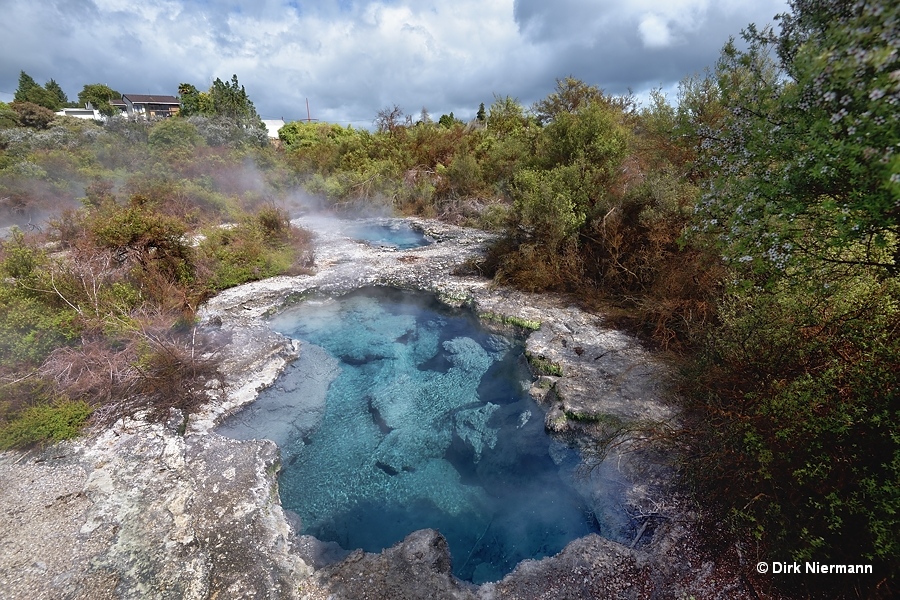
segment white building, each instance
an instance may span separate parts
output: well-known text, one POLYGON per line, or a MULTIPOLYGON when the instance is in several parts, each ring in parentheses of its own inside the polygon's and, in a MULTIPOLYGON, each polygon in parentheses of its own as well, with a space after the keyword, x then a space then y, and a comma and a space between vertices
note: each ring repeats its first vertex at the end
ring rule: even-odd
POLYGON ((265 126, 267 130, 268 137, 271 139, 278 139, 278 131, 285 125, 285 121, 282 119, 262 119, 262 121, 265 126))
POLYGON ((64 108, 54 113, 57 115, 62 116, 66 116, 83 119, 96 120, 105 120, 98 110, 91 108, 64 108))

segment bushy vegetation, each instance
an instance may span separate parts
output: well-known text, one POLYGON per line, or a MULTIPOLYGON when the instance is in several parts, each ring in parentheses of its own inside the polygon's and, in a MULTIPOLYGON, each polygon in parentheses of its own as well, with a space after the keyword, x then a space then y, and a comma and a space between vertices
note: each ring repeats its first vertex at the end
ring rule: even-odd
MULTIPOLYGON (((705 238, 729 265, 715 326, 709 330, 688 385, 690 425, 687 472, 713 508, 735 526, 759 538, 771 557, 838 563, 874 563, 874 578, 827 584, 831 590, 864 597, 887 597, 896 592, 900 531, 900 353, 898 342, 900 198, 896 152, 900 141, 897 39, 900 32, 898 7, 888 3, 795 2, 779 32, 746 30, 747 51, 728 44, 715 71, 721 102, 727 110, 717 125, 697 130, 706 139, 700 162, 707 175, 692 224, 694 239, 705 238)), ((788 583, 820 592, 824 583, 797 578, 788 583)))
POLYGON ((227 287, 278 274, 303 272, 313 263, 309 234, 291 226, 280 199, 290 173, 256 166, 275 162, 274 148, 246 142, 245 127, 211 117, 149 121, 114 118, 104 124, 51 116, 44 128, 37 128, 21 117, 0 132, 0 218, 18 225, 0 246, 0 448, 71 438, 88 419, 104 424, 138 413, 165 420, 177 409, 185 417, 207 399, 207 391, 221 382, 213 341, 194 327, 194 313, 203 299, 227 287), (221 135, 217 146, 206 137, 213 128, 221 135))

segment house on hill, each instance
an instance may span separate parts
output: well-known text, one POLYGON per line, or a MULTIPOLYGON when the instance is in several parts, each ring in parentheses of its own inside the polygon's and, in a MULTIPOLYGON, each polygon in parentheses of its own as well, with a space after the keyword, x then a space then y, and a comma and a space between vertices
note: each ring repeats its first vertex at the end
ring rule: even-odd
MULTIPOLYGON (((159 95, 124 94, 121 98, 109 100, 109 104, 123 114, 130 116, 136 116, 146 118, 168 117, 177 114, 180 108, 180 101, 175 96, 159 95)), ((105 118, 89 101, 84 108, 64 108, 55 113, 59 115, 87 119, 104 120, 105 118)))
POLYGON ((143 116, 144 118, 163 117, 168 117, 177 114, 180 108, 180 102, 175 96, 159 95, 123 94, 122 99, 125 106, 125 112, 130 116, 143 116))

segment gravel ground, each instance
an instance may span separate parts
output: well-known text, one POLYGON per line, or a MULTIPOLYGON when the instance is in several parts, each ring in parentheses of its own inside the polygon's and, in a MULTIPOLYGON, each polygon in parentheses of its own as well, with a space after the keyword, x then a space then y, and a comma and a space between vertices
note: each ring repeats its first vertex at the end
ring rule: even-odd
POLYGON ((75 444, 61 444, 42 452, 0 454, 0 598, 19 599, 45 598, 64 599, 113 599, 118 577, 114 572, 92 566, 94 559, 106 552, 112 542, 114 531, 87 527, 87 515, 92 503, 83 491, 87 481, 88 471, 82 463, 80 447, 75 444))

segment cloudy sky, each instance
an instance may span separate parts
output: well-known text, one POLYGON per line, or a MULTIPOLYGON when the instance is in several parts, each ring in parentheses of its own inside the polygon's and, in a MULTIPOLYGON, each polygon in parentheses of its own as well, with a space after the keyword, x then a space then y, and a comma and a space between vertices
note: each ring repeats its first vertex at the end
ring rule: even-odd
POLYGON ((512 96, 527 105, 553 91, 555 79, 571 75, 616 94, 631 89, 641 96, 655 86, 671 91, 680 79, 714 64, 722 45, 749 23, 772 24, 774 15, 787 10, 786 0, 454 0, 145 0, 136 3, 111 0, 0 0, 0 101, 11 101, 22 69, 41 84, 55 78, 72 101, 86 83, 105 83, 122 93, 175 95, 180 82, 188 82, 205 91, 216 77, 227 80, 235 73, 263 118, 305 119, 307 97, 314 118, 362 127, 370 126, 378 110, 396 104, 411 115, 425 107, 435 117, 453 111, 457 117, 472 118, 481 101, 489 106, 495 95, 512 96))

